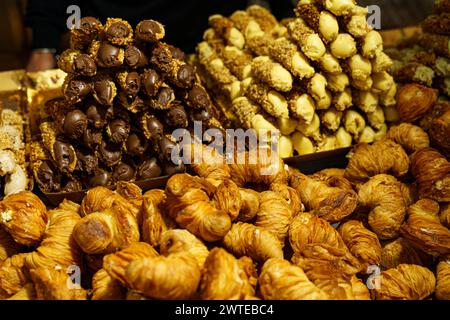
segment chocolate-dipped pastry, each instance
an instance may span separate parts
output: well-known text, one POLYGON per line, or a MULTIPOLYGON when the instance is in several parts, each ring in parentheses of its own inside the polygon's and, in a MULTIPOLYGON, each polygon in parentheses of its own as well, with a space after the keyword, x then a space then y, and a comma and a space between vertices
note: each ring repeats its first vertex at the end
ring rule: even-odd
POLYGON ((160 40, 164 38, 165 34, 165 30, 162 24, 156 21, 152 20, 144 20, 139 22, 135 29, 136 38, 144 42, 148 42, 153 43, 160 40))
POLYGON ((102 169, 98 169, 96 173, 88 179, 88 186, 92 188, 100 186, 106 186, 110 185, 112 181, 112 177, 111 173, 107 171, 102 169))
POLYGON ((97 153, 99 158, 106 166, 111 167, 115 166, 116 165, 120 162, 122 155, 121 149, 120 145, 110 142, 106 142, 104 139, 100 144, 98 148, 98 152, 97 153))
POLYGON ((105 106, 101 105, 94 101, 92 101, 87 104, 86 110, 86 114, 88 121, 88 123, 96 128, 103 128, 106 124, 108 120, 112 118, 113 114, 113 107, 111 106, 105 106))
POLYGON ((121 144, 125 142, 127 139, 130 132, 130 123, 124 120, 124 119, 119 118, 113 120, 109 122, 107 129, 107 133, 110 139, 113 143, 121 144))
POLYGON ((178 164, 174 164, 174 163, 170 161, 165 163, 164 164, 164 175, 172 175, 185 172, 186 168, 183 162, 180 161, 178 164))
POLYGON ((121 66, 124 61, 124 51, 123 49, 110 44, 106 42, 94 42, 90 49, 91 54, 96 53, 97 62, 100 67, 108 68, 117 67, 121 66))
POLYGON ((210 120, 212 117, 212 113, 210 109, 195 109, 191 110, 191 117, 192 121, 199 121, 204 122, 210 120))
POLYGON ((165 74, 169 74, 173 68, 173 61, 174 59, 170 50, 167 46, 161 43, 159 43, 152 49, 150 57, 150 62, 155 68, 158 71, 165 74))
POLYGON ((91 91, 91 84, 85 79, 80 77, 76 77, 68 75, 65 80, 62 87, 64 97, 68 103, 73 104, 81 102, 91 91))
POLYGON ((133 30, 128 22, 118 18, 108 18, 106 23, 104 27, 104 33, 107 40, 113 44, 118 45, 125 45, 133 41, 133 30))
POLYGON ((49 161, 43 161, 37 170, 35 174, 35 178, 40 187, 45 191, 48 192, 54 191, 55 193, 61 189, 61 175, 58 169, 49 161))
POLYGON ((58 97, 60 98, 55 98, 47 101, 44 106, 44 112, 53 119, 56 120, 61 113, 66 113, 71 110, 75 110, 75 106, 71 104, 68 104, 65 98, 63 97, 58 97))
POLYGON ((161 175, 162 171, 161 167, 160 167, 156 158, 153 158, 146 160, 139 166, 137 175, 140 180, 150 179, 159 177, 161 175))
POLYGON ((75 150, 72 145, 62 141, 56 140, 53 146, 53 152, 52 154, 56 163, 58 169, 63 172, 73 172, 76 167, 77 163, 77 159, 76 155, 75 150))
POLYGON ((162 138, 159 142, 159 153, 161 161, 169 161, 169 162, 174 160, 172 156, 174 152, 180 152, 180 149, 178 145, 171 136, 166 135, 162 137, 162 138))
POLYGON ((160 140, 163 136, 163 132, 164 128, 160 121, 154 115, 147 113, 142 116, 141 121, 141 127, 146 138, 149 139, 156 141, 160 140))
POLYGON ((58 60, 58 67, 64 71, 68 73, 89 77, 91 77, 95 75, 97 71, 97 67, 95 61, 89 55, 81 53, 80 51, 70 49, 63 52, 60 56, 58 60))
POLYGON ((75 140, 82 137, 87 128, 88 122, 87 116, 79 109, 74 110, 69 112, 65 115, 63 123, 63 130, 64 134, 67 138, 75 140))
POLYGON ((99 164, 98 162, 98 158, 94 154, 84 150, 77 150, 77 153, 76 151, 78 161, 77 166, 77 171, 85 172, 85 173, 89 174, 93 174, 96 169, 97 169, 99 164))
POLYGON ((102 105, 109 106, 111 106, 117 94, 117 90, 114 82, 107 78, 102 78, 104 77, 94 80, 93 87, 93 95, 96 101, 102 105))
POLYGON ((192 88, 195 82, 196 77, 195 74, 195 68, 188 64, 184 64, 179 67, 176 73, 176 81, 173 82, 179 87, 185 89, 192 88))
POLYGON ((126 109, 134 114, 145 110, 146 106, 145 102, 140 96, 130 97, 125 93, 124 92, 120 92, 118 97, 119 99, 120 105, 126 109))
POLYGON ((82 191, 82 184, 78 181, 74 179, 70 179, 65 185, 65 186, 61 188, 61 192, 66 193, 77 192, 82 191))
POLYGON ((183 105, 179 101, 175 101, 165 115, 164 119, 167 125, 172 128, 186 128, 188 125, 188 117, 185 109, 183 105))
POLYGON ((127 65, 132 68, 140 68, 145 66, 148 64, 148 60, 144 52, 137 47, 133 45, 130 45, 125 48, 124 56, 124 60, 127 65))
POLYGON ((81 141, 83 145, 84 146, 89 149, 93 150, 97 148, 100 144, 102 140, 102 136, 101 132, 94 130, 88 128, 84 133, 81 141))
POLYGON ((141 86, 141 78, 137 71, 132 71, 130 72, 126 71, 122 71, 124 72, 120 72, 117 76, 118 82, 122 90, 125 94, 130 96, 133 97, 137 95, 140 90, 141 86))
POLYGON ((82 50, 86 48, 92 41, 97 39, 99 35, 103 28, 101 22, 97 19, 93 17, 84 17, 80 19, 80 28, 75 28, 71 29, 71 47, 74 49, 82 50))
POLYGON ((167 45, 172 55, 172 57, 176 59, 181 61, 185 61, 186 59, 186 54, 180 49, 179 48, 169 44, 167 45))
POLYGON ((112 177, 114 182, 121 181, 129 181, 134 179, 135 175, 135 169, 131 166, 129 164, 123 163, 119 163, 115 168, 112 177))
POLYGON ((141 157, 147 149, 148 145, 145 139, 144 139, 137 133, 131 133, 128 137, 125 146, 126 153, 132 156, 136 156, 141 157))
POLYGON ((155 98, 150 100, 150 106, 155 109, 160 110, 165 110, 170 108, 171 107, 171 103, 175 100, 175 94, 174 90, 170 87, 166 85, 163 85, 159 90, 155 98))
POLYGON ((195 84, 191 90, 187 93, 186 102, 191 108, 198 109, 204 109, 209 110, 211 107, 211 102, 208 95, 206 91, 201 85, 195 84))
POLYGON ((155 70, 151 69, 147 69, 142 73, 141 78, 142 90, 147 96, 152 97, 156 96, 156 95, 163 84, 163 80, 162 78, 155 70))

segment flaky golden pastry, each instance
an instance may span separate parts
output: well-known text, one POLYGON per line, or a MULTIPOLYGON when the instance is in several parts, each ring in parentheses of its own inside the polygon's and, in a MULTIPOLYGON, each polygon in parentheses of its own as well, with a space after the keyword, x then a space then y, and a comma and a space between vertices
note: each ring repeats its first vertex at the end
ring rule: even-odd
POLYGON ((380 239, 392 239, 398 236, 400 228, 405 218, 406 204, 401 188, 401 184, 392 176, 381 174, 373 177, 366 183, 359 186, 358 194, 360 201, 360 205, 369 209, 369 213, 368 222, 372 230, 377 234, 380 239))
POLYGON ((267 300, 327 300, 331 298, 328 295, 313 284, 300 267, 293 265, 288 261, 280 259, 274 258, 265 262, 259 277, 259 284, 262 297, 267 300))
POLYGON ((302 202, 310 213, 318 216, 330 222, 336 222, 341 220, 351 214, 355 210, 358 201, 356 193, 352 190, 344 189, 336 186, 333 182, 334 179, 341 179, 339 178, 328 179, 309 177, 301 173, 297 170, 292 169, 292 172, 290 176, 290 185, 299 193, 302 202))
POLYGON ((440 215, 440 220, 442 224, 448 228, 450 228, 450 204, 445 204, 441 205, 440 215))
POLYGON ((219 209, 227 213, 233 222, 237 218, 241 209, 241 197, 240 188, 232 181, 227 179, 215 184, 218 184, 212 198, 212 204, 219 209))
POLYGON ((33 283, 29 283, 25 285, 24 285, 22 289, 21 289, 15 294, 8 298, 7 300, 18 300, 22 301, 29 300, 36 300, 36 292, 33 283))
POLYGON ((168 257, 160 256, 149 258, 143 258, 135 260, 128 265, 126 272, 126 281, 129 287, 141 293, 148 298, 175 300, 193 298, 197 290, 200 281, 201 273, 196 259, 190 254, 186 252, 168 255, 168 257))
POLYGON ((259 193, 251 189, 241 188, 239 189, 241 200, 241 208, 238 216, 236 220, 243 222, 247 222, 253 219, 256 215, 258 213, 260 204, 259 193))
POLYGON ((427 199, 422 199, 409 207, 407 211, 408 215, 408 219, 401 229, 401 234, 415 246, 427 253, 433 255, 445 255, 450 254, 450 230, 441 224, 439 217, 439 204, 433 200, 427 199))
POLYGON ((112 278, 104 269, 100 269, 99 271, 95 273, 92 279, 92 293, 91 300, 124 300, 126 296, 127 291, 125 287, 118 281, 112 278))
POLYGON ((401 264, 411 264, 418 265, 426 267, 430 266, 432 261, 432 257, 428 255, 419 249, 412 245, 412 243, 404 238, 400 237, 393 241, 389 242, 384 245, 382 249, 381 260, 381 266, 385 269, 389 269, 394 268, 401 264))
POLYGON ((20 252, 21 246, 21 245, 14 241, 12 237, 1 227, 0 228, 0 264, 5 260, 10 257, 20 252))
POLYGON ((0 222, 3 227, 12 237, 18 243, 28 246, 33 246, 39 244, 44 234, 48 219, 46 207, 38 197, 31 192, 27 191, 23 191, 6 197, 0 203, 0 222))
POLYGON ((133 204, 129 202, 119 194, 108 189, 104 187, 96 187, 89 190, 86 195, 82 200, 80 214, 84 216, 91 213, 103 211, 111 208, 114 202, 120 203, 123 207, 127 207, 136 217, 138 216, 139 208, 136 208, 133 204))
POLYGON ((17 254, 5 260, 0 266, 0 297, 8 297, 18 292, 24 285, 30 281, 29 276, 25 267, 25 258, 30 254, 26 253, 20 253, 22 254, 17 254))
POLYGON ((376 142, 372 145, 361 143, 354 147, 350 155, 349 163, 344 176, 352 182, 357 183, 366 182, 369 178, 379 174, 391 174, 397 177, 403 176, 408 172, 410 163, 407 154, 400 145, 390 140, 382 140, 376 142))
POLYGON ((407 123, 402 123, 399 125, 391 127, 387 134, 386 138, 394 141, 402 146, 407 152, 412 153, 416 151, 430 146, 430 140, 427 133, 421 128, 417 126, 407 123))
POLYGON ((442 300, 450 300, 450 256, 445 256, 447 257, 442 257, 437 266, 436 273, 436 278, 437 278, 435 295, 437 299, 442 300))
POLYGON ((271 258, 283 258, 283 253, 281 244, 274 234, 266 229, 254 226, 255 225, 239 222, 233 225, 229 233, 225 237, 223 241, 225 248, 238 257, 247 256, 258 262, 263 262, 271 258))
POLYGON ((441 202, 450 202, 450 164, 445 157, 436 150, 431 148, 424 148, 414 153, 411 157, 411 170, 419 185, 419 194, 420 198, 427 198, 441 202))
POLYGON ((250 282, 247 274, 241 266, 236 258, 225 250, 220 248, 214 248, 209 254, 205 262, 202 278, 199 290, 201 298, 207 300, 241 300, 248 296, 255 296, 255 289, 250 282))
POLYGON ((380 276, 380 287, 375 289, 373 292, 374 298, 378 300, 422 300, 430 296, 434 292, 436 280, 434 274, 426 268, 415 265, 402 264, 397 267, 382 272, 380 276))

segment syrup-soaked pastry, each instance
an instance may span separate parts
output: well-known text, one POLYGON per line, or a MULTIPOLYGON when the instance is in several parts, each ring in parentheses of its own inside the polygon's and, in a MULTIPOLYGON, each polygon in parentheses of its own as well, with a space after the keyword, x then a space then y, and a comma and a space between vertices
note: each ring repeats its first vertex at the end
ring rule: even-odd
POLYGON ((136 133, 131 133, 128 137, 125 146, 126 153, 132 156, 142 157, 148 147, 148 143, 147 142, 140 134, 136 133))
POLYGON ((111 167, 117 165, 120 161, 122 157, 122 155, 121 146, 117 144, 103 140, 102 141, 98 147, 97 154, 99 158, 106 166, 111 167))
POLYGON ((80 28, 75 28, 71 29, 70 34, 71 42, 71 46, 73 49, 82 50, 91 44, 92 41, 96 40, 103 29, 102 23, 97 19, 93 17, 84 17, 80 19, 80 28))
POLYGON ((104 34, 107 40, 111 43, 115 45, 119 45, 121 46, 129 44, 133 41, 133 29, 127 21, 117 18, 108 18, 105 24, 104 29, 104 34))
POLYGON ((104 106, 99 104, 94 101, 90 101, 88 105, 87 103, 86 110, 86 115, 89 124, 96 128, 103 128, 110 119, 112 118, 113 114, 113 107, 111 106, 104 106))
POLYGON ((103 169, 98 169, 96 173, 93 176, 89 177, 88 182, 90 188, 92 188, 100 186, 106 186, 110 185, 112 181, 112 177, 111 173, 103 169))
POLYGON ((127 139, 130 132, 130 123, 126 121, 123 119, 117 118, 119 119, 114 119, 108 123, 107 129, 107 133, 110 139, 113 143, 121 144, 125 142, 127 139))
POLYGON ((107 106, 111 106, 117 94, 117 89, 115 84, 112 80, 105 77, 102 77, 93 81, 93 96, 97 102, 101 104, 107 106))
POLYGON ((166 110, 170 108, 172 103, 175 99, 175 93, 173 89, 169 86, 168 85, 165 85, 161 86, 158 92, 154 98, 150 100, 150 107, 151 107, 157 110, 166 110))
POLYGON ((114 182, 121 181, 130 181, 134 179, 135 175, 135 170, 131 165, 124 163, 119 163, 114 169, 112 176, 112 178, 114 182))
POLYGON ((117 77, 119 85, 121 88, 122 92, 132 97, 136 96, 140 90, 141 86, 141 78, 138 72, 134 71, 129 72, 127 71, 123 71, 118 74, 117 77))
POLYGON ((87 128, 84 133, 81 141, 83 146, 84 146, 89 149, 93 150, 97 148, 100 144, 102 140, 102 133, 99 131, 87 128))
POLYGON ((58 60, 58 67, 64 71, 72 74, 89 77, 95 76, 97 72, 97 66, 95 60, 91 58, 88 54, 84 54, 77 50, 68 49, 62 53, 58 60))
POLYGON ((165 122, 169 127, 174 128, 186 128, 188 125, 188 116, 184 107, 179 101, 175 101, 171 107, 164 116, 165 122))
POLYGON ((148 64, 148 60, 145 54, 142 50, 137 47, 133 45, 129 45, 125 48, 124 55, 124 62, 130 67, 135 69, 136 68, 140 68, 145 66, 148 64))
POLYGON ((156 158, 149 158, 151 159, 144 160, 139 167, 138 170, 137 174, 138 178, 142 180, 156 178, 160 176, 161 176, 162 170, 156 158))
POLYGON ((136 39, 140 40, 140 41, 153 43, 158 41, 164 38, 165 34, 165 30, 163 25, 157 21, 148 19, 150 20, 144 20, 138 23, 135 31, 136 39))
POLYGON ((155 70, 151 69, 145 69, 141 76, 141 80, 142 90, 147 96, 152 97, 156 96, 156 95, 163 84, 163 80, 162 78, 155 70))
POLYGON ((147 113, 148 114, 144 114, 141 118, 141 127, 146 138, 149 139, 156 141, 157 141, 163 138, 164 127, 157 117, 151 114, 147 113))
POLYGON ((123 65, 125 56, 124 49, 113 45, 106 42, 100 42, 96 41, 92 43, 92 44, 89 50, 91 56, 95 56, 98 66, 105 68, 109 68, 118 67, 123 65))
POLYGON ((80 77, 76 77, 68 75, 65 80, 63 84, 62 89, 64 97, 69 104, 74 104, 83 101, 86 96, 91 92, 91 84, 84 78, 80 77))
POLYGON ((77 159, 78 159, 77 166, 77 171, 85 172, 88 174, 93 174, 94 172, 98 167, 99 163, 98 164, 98 159, 95 155, 95 154, 85 150, 80 149, 76 151, 77 159))
POLYGON ((59 170, 63 172, 73 172, 77 164, 77 159, 75 150, 73 146, 65 142, 58 140, 56 140, 53 145, 52 156, 59 170))
POLYGON ((63 123, 63 131, 65 136, 70 139, 76 140, 82 137, 87 128, 88 122, 87 116, 79 109, 74 110, 69 112, 65 115, 63 123))

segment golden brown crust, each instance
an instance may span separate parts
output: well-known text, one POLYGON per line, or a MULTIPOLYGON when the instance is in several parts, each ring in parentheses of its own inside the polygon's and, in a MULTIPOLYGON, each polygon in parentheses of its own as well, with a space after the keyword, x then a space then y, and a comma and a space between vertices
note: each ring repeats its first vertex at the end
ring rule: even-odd
POLYGON ((126 288, 121 285, 120 282, 112 278, 104 269, 100 269, 99 271, 94 274, 92 281, 92 293, 91 300, 124 300, 127 292, 126 288))
POLYGON ((21 246, 21 245, 14 241, 12 237, 1 227, 0 228, 0 264, 5 260, 10 257, 20 252, 21 246))
POLYGON ((435 294, 437 299, 442 300, 450 300, 450 256, 441 258, 439 262, 436 271, 436 275, 437 279, 436 288, 435 294))
POLYGON ((402 236, 409 240, 412 244, 427 253, 433 255, 445 255, 450 254, 450 230, 442 225, 439 218, 439 206, 437 202, 427 199, 423 199, 408 208, 408 219, 401 229, 402 236))
POLYGON ((8 300, 22 300, 20 301, 29 300, 36 300, 36 292, 33 284, 31 283, 27 283, 29 284, 24 285, 22 289, 18 291, 18 292, 7 299, 8 300))
POLYGON ((374 295, 375 299, 380 300, 423 300, 432 294, 435 288, 436 279, 432 272, 426 268, 415 265, 402 264, 397 267, 383 272, 381 274, 380 288, 374 290, 374 295))
POLYGON ((431 265, 432 257, 428 255, 419 249, 412 245, 412 243, 404 238, 401 237, 393 241, 386 243, 383 247, 381 257, 381 266, 385 269, 389 269, 394 268, 401 264, 411 264, 418 265, 426 267, 431 265))
POLYGON ((433 106, 437 100, 438 96, 437 91, 433 89, 417 84, 407 84, 399 89, 397 97, 397 109, 401 119, 405 122, 413 122, 419 119, 427 113, 433 106))
POLYGON ((4 296, 8 297, 18 292, 24 285, 30 281, 25 265, 25 259, 30 254, 26 253, 20 253, 22 254, 17 254, 5 260, 0 267, 0 296, 4 296))
POLYGON ((423 129, 417 126, 407 123, 403 123, 397 126, 391 127, 387 134, 386 138, 394 141, 402 146, 408 153, 412 153, 418 150, 429 147, 430 143, 428 135, 423 129))
POLYGON ((251 220, 255 217, 259 210, 260 204, 259 193, 251 189, 240 188, 239 190, 241 199, 241 209, 238 216, 236 220, 243 222, 247 222, 251 220))

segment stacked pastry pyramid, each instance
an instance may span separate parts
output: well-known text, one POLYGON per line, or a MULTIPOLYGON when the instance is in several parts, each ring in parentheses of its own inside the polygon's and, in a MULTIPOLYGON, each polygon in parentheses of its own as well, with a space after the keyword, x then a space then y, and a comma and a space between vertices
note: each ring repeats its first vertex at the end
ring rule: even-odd
POLYGON ((198 45, 196 59, 205 83, 225 110, 232 114, 244 128, 278 130, 282 133, 279 143, 281 156, 286 157, 296 154, 300 155, 350 146, 357 142, 371 142, 383 138, 387 129, 386 120, 395 106, 396 86, 394 80, 387 71, 393 62, 383 51, 383 42, 380 34, 369 26, 366 19, 367 9, 356 5, 355 0, 300 0, 295 10, 296 18, 279 21, 267 10, 257 5, 250 6, 246 11, 237 11, 229 17, 214 15, 209 18, 210 28, 204 34, 204 41, 198 45))

